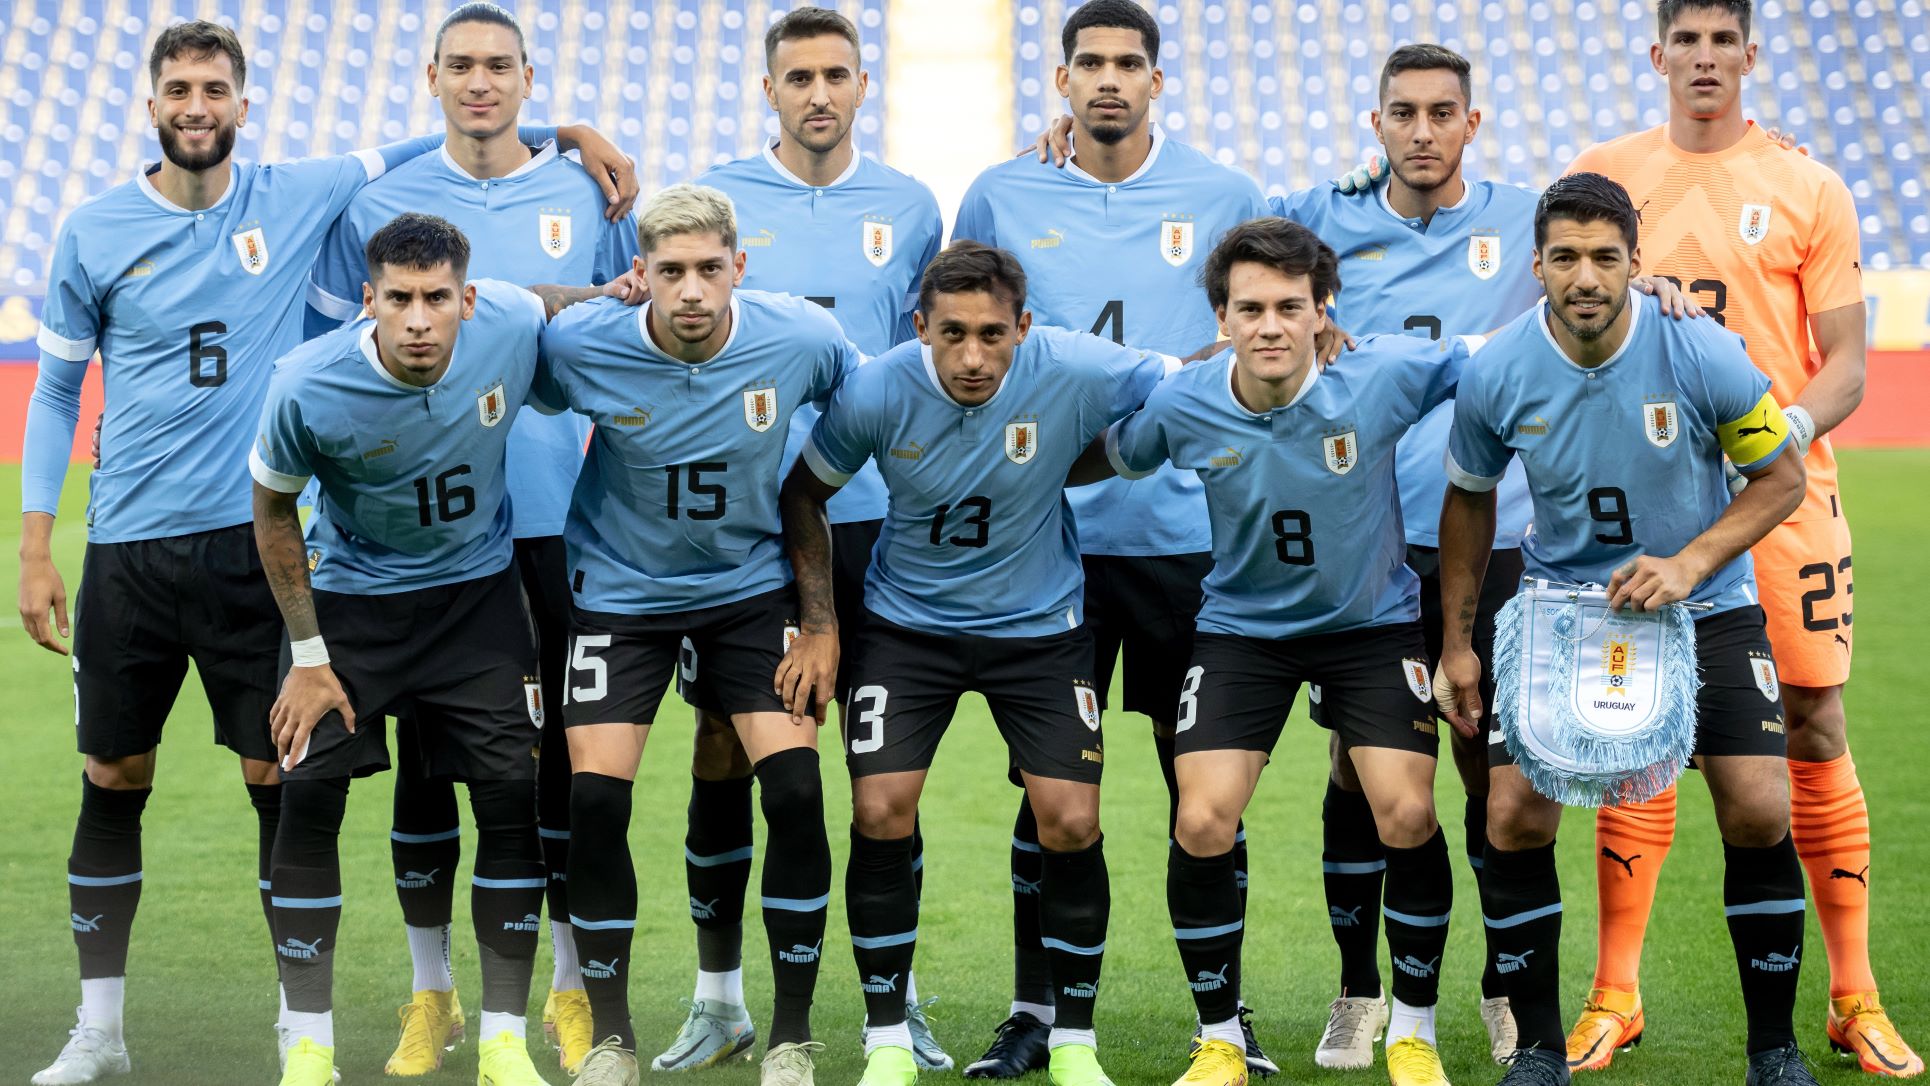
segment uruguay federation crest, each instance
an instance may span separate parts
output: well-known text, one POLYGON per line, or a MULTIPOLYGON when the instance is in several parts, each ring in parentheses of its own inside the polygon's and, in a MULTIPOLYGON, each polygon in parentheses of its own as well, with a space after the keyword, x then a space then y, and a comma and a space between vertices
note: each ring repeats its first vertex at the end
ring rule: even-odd
POLYGON ((892 254, 893 227, 890 223, 868 220, 861 223, 863 255, 873 267, 883 267, 889 260, 892 254))
POLYGON ((1352 469, 1358 458, 1356 431, 1350 430, 1340 434, 1322 437, 1324 461, 1328 469, 1338 475, 1345 475, 1352 469))
POLYGON ((1188 261, 1193 250, 1194 225, 1191 221, 1163 220, 1160 229, 1160 255, 1165 262, 1174 267, 1180 267, 1188 261))
POLYGON ((506 413, 506 398, 502 383, 499 382, 479 397, 477 401, 480 421, 485 428, 493 427, 501 421, 506 413))
POLYGON ((544 712, 541 691, 540 680, 535 676, 524 676, 523 684, 526 709, 533 725, 540 730, 544 725, 544 712))
POLYGON ((1757 204, 1744 204, 1741 210, 1738 225, 1738 234, 1744 242, 1752 246, 1759 244, 1767 235, 1772 215, 1772 206, 1757 204))
POLYGON ((539 243, 543 252, 551 258, 560 260, 570 251, 572 241, 571 216, 568 212, 540 211, 539 216, 539 243))
POLYGON ((1089 685, 1074 681, 1073 688, 1076 706, 1082 720, 1090 731, 1095 732, 1100 730, 1101 718, 1099 701, 1096 691, 1089 685))
POLYGON ((1433 699, 1430 675, 1425 660, 1410 657, 1402 659, 1402 670, 1411 693, 1424 704, 1431 704, 1433 699))
POLYGON ((1006 424, 1004 450, 1008 459, 1015 464, 1026 464, 1036 455, 1038 436, 1038 423, 1034 421, 1019 421, 1006 424))
POLYGON ((1489 280, 1498 272, 1501 259, 1501 240, 1498 235, 1478 234, 1470 237, 1467 257, 1469 270, 1480 280, 1489 280))
POLYGON ((754 431, 762 433, 770 429, 776 421, 778 409, 776 390, 774 386, 754 389, 748 389, 743 392, 743 402, 745 421, 754 431))
POLYGON ((249 274, 259 276, 267 269, 269 262, 269 251, 266 243, 264 231, 259 225, 248 230, 232 234, 231 239, 237 252, 241 266, 249 274))
POLYGON ((1643 407, 1643 422, 1644 434, 1650 444, 1658 448, 1668 448, 1679 434, 1677 403, 1673 400, 1646 402, 1643 407))
POLYGON ((1750 659, 1751 670, 1758 690, 1769 702, 1777 702, 1779 695, 1779 683, 1777 671, 1772 658, 1751 654, 1750 659))

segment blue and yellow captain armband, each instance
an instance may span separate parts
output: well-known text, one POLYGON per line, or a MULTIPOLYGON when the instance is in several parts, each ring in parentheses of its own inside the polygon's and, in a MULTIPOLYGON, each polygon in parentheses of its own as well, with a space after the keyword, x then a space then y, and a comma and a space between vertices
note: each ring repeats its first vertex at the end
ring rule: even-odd
POLYGON ((1789 424, 1772 393, 1765 393, 1759 402, 1744 416, 1718 426, 1718 436, 1721 447, 1739 472, 1746 473, 1759 469, 1771 460, 1789 438, 1789 424))

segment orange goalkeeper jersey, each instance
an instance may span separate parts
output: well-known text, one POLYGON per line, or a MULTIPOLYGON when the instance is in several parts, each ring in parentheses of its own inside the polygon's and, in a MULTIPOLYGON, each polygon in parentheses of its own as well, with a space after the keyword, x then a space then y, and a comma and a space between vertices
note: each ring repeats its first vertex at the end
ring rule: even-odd
MULTIPOLYGON (((1641 273, 1670 276, 1697 302, 1743 338, 1750 358, 1769 378, 1778 404, 1793 404, 1821 363, 1813 357, 1808 315, 1862 302, 1858 222, 1851 194, 1836 173, 1805 155, 1784 149, 1753 123, 1734 146, 1712 155, 1683 152, 1668 140, 1666 125, 1593 146, 1581 153, 1568 172, 1599 172, 1623 185, 1642 214, 1640 233, 1641 273)), ((1808 476, 1805 500, 1791 521, 1829 518, 1837 491, 1837 464, 1826 436, 1815 440, 1805 461, 1808 476)))

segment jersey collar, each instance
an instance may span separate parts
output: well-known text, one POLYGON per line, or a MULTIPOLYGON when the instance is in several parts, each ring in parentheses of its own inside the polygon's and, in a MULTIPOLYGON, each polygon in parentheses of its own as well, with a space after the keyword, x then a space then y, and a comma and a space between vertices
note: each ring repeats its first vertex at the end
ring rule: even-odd
POLYGON ((775 154, 777 144, 773 142, 764 146, 762 150, 762 157, 769 168, 783 181, 794 186, 809 189, 824 189, 838 186, 848 181, 856 174, 862 163, 863 155, 854 149, 851 161, 843 172, 826 185, 814 185, 802 179, 785 167, 775 154))
POLYGON ((1023 350, 1023 343, 1015 347, 1012 364, 991 397, 985 403, 970 406, 959 403, 944 386, 936 371, 930 345, 920 342, 920 352, 924 369, 934 389, 941 398, 961 410, 976 411, 987 409, 1000 398, 1010 383, 1012 372, 1020 363, 1020 355, 1023 350))
MULTIPOLYGON (((440 385, 440 380, 428 386, 415 386, 402 381, 385 368, 381 360, 373 338, 376 326, 371 320, 359 333, 358 342, 361 352, 379 378, 391 387, 407 392, 416 393, 425 392, 440 385)), ((450 365, 445 370, 444 378, 454 367, 455 359, 453 350, 450 365)), ((458 339, 457 350, 461 348, 458 339)))
POLYGON ((474 177, 461 167, 449 152, 446 143, 437 150, 444 167, 456 178, 471 185, 481 185, 487 182, 503 183, 529 176, 559 158, 560 153, 553 139, 541 145, 528 161, 509 173, 497 178, 479 179, 474 177))
POLYGON ((1546 297, 1538 304, 1537 325, 1549 346, 1561 360, 1574 370, 1586 373, 1594 373, 1604 371, 1627 353, 1634 342, 1644 308, 1644 295, 1630 287, 1628 304, 1632 310, 1630 324, 1621 346, 1607 359, 1595 367, 1582 367, 1571 359, 1556 340, 1549 325, 1550 316, 1546 297))
POLYGON ((701 362, 689 362, 673 357, 659 347, 650 335, 648 318, 653 302, 647 301, 638 307, 638 333, 644 349, 661 360, 692 368, 712 364, 724 358, 742 330, 742 316, 738 297, 734 291, 730 303, 731 325, 725 344, 710 358, 701 362))
POLYGON ((1236 411, 1252 419, 1261 419, 1295 407, 1307 397, 1320 377, 1322 367, 1316 359, 1303 377, 1302 383, 1288 404, 1260 413, 1253 412, 1241 402, 1234 390, 1234 376, 1237 356, 1230 348, 1226 356, 1226 390, 1229 402, 1236 411))
MULTIPOLYGON (((1379 186, 1376 190, 1378 203, 1386 213, 1400 222, 1411 226, 1417 221, 1403 215, 1393 208, 1389 196, 1391 180, 1387 184, 1379 186)), ((1467 209, 1474 191, 1475 183, 1464 178, 1464 190, 1462 198, 1453 205, 1447 205, 1437 209, 1435 214, 1437 218, 1442 215, 1458 213, 1467 209)), ((1430 229, 1432 222, 1420 225, 1423 230, 1430 229)))
POLYGON ((1073 146, 1073 134, 1068 132, 1067 137, 1069 150, 1067 162, 1063 168, 1065 173, 1094 185, 1126 185, 1137 181, 1152 169, 1158 158, 1166 140, 1163 127, 1155 123, 1151 125, 1152 147, 1142 165, 1126 178, 1118 182, 1104 182, 1091 175, 1071 161, 1071 155, 1077 151, 1073 146))
POLYGON ((239 185, 239 164, 231 160, 230 168, 231 172, 229 185, 213 205, 198 211, 183 208, 169 200, 154 187, 150 179, 150 173, 158 169, 160 162, 144 163, 137 174, 138 189, 163 211, 177 215, 202 215, 222 207, 233 195, 239 185))

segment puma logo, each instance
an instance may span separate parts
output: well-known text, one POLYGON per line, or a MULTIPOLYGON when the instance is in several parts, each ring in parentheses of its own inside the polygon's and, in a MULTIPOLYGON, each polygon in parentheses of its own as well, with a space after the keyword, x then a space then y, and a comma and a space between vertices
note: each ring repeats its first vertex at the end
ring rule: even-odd
POLYGON ((1623 866, 1628 875, 1632 880, 1633 876, 1632 864, 1636 860, 1642 858, 1642 854, 1635 854, 1626 858, 1619 855, 1609 848, 1605 846, 1600 849, 1601 856, 1623 866))
POLYGON ((70 922, 73 930, 78 933, 86 933, 97 932, 101 930, 100 923, 105 914, 99 914, 90 919, 84 918, 77 913, 70 913, 70 922))
POLYGON ((1769 421, 1769 412, 1766 407, 1763 412, 1763 425, 1755 427, 1747 427, 1739 428, 1735 433, 1736 438, 1740 438, 1756 434, 1772 434, 1777 433, 1769 421))
POLYGON ((1330 925, 1334 927, 1352 927, 1359 926, 1360 922, 1359 915, 1363 906, 1357 906, 1351 910, 1342 908, 1338 906, 1330 906, 1330 925))
POLYGON ((1507 974, 1528 968, 1526 959, 1534 953, 1534 949, 1529 949, 1518 955, 1501 952, 1497 953, 1496 967, 1498 973, 1507 974))
POLYGON ((1846 651, 1850 648, 1850 643, 1839 633, 1833 635, 1833 640, 1837 643, 1843 646, 1846 651))
POLYGON ((708 902, 702 902, 694 897, 689 897, 690 914, 694 920, 716 919, 716 907, 721 898, 712 900, 708 902))
POLYGON ((1832 881, 1840 879, 1856 881, 1867 889, 1868 885, 1866 876, 1870 866, 1866 864, 1859 872, 1853 872, 1840 868, 1834 868, 1831 872, 1829 877, 1832 881))

